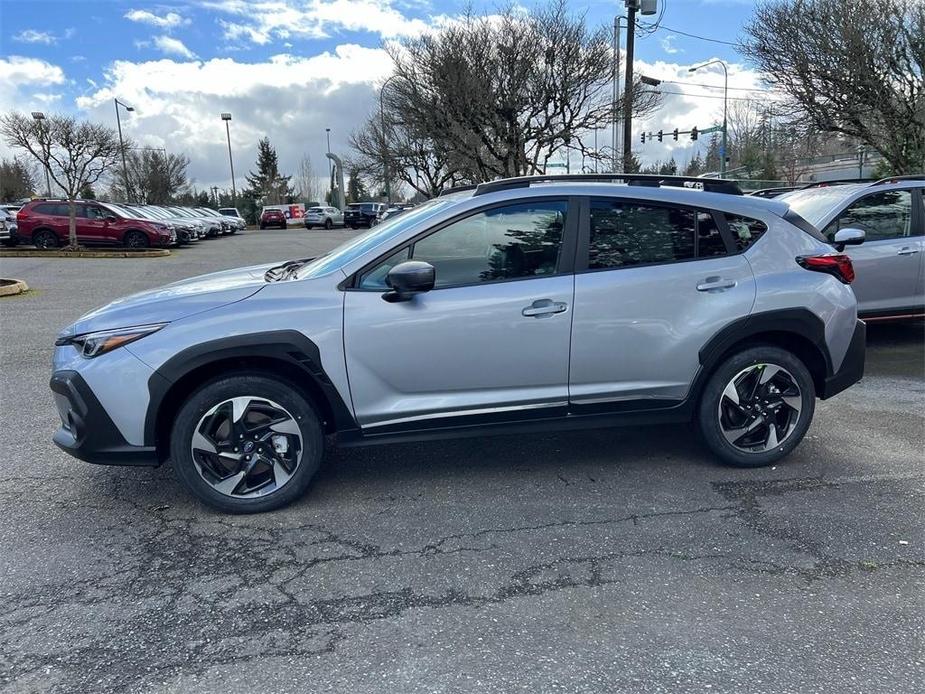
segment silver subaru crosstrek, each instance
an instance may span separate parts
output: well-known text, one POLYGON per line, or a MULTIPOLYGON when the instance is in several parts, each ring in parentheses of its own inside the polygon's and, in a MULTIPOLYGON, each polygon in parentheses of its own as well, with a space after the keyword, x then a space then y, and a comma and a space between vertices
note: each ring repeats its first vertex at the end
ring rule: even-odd
POLYGON ((857 277, 852 287, 857 297, 860 317, 866 321, 889 320, 925 317, 925 175, 892 177, 873 182, 854 183, 820 182, 783 195, 779 198, 820 230, 830 240, 842 228, 857 228, 866 232, 864 244, 846 251, 852 260, 857 277))
POLYGON ((457 190, 410 210, 320 257, 214 273, 120 299, 81 318, 58 336, 51 385, 63 425, 53 437, 61 449, 95 463, 155 465, 170 459, 180 480, 202 501, 229 512, 257 512, 279 507, 303 495, 320 464, 325 434, 344 446, 498 433, 520 433, 644 423, 695 421, 709 450, 721 461, 740 466, 763 466, 783 458, 800 442, 811 423, 816 398, 828 398, 859 380, 864 370, 865 327, 857 318, 851 260, 837 249, 863 241, 863 232, 843 228, 832 244, 784 203, 742 196, 730 183, 676 178, 614 175, 508 179, 457 190))

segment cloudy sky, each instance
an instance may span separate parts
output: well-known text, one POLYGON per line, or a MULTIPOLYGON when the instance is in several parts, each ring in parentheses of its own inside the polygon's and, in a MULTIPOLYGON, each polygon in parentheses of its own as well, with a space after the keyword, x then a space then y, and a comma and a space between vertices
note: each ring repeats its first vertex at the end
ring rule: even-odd
MULTIPOLYGON (((232 112, 231 134, 240 188, 244 172, 253 167, 257 140, 266 134, 277 148, 283 172, 293 172, 304 153, 310 156, 317 170, 324 170, 325 128, 331 128, 332 149, 345 152, 347 137, 376 105, 376 88, 390 72, 389 60, 381 48, 383 42, 419 33, 463 11, 464 3, 441 0, 197 0, 153 3, 113 0, 47 2, 43 0, 0 0, 0 113, 11 110, 73 113, 115 125, 114 96, 137 109, 122 119, 123 131, 142 144, 187 153, 192 161, 190 172, 198 187, 230 186, 225 135, 220 112, 232 112)), ((705 128, 722 118, 722 68, 715 66, 690 75, 687 67, 718 58, 729 63, 730 98, 766 101, 775 98, 732 47, 752 12, 753 0, 667 0, 659 29, 637 37, 637 71, 663 80, 664 106, 658 114, 634 127, 634 147, 645 162, 673 155, 684 163, 698 146, 687 141, 639 144, 640 130, 705 128)), ((621 0, 575 3, 576 12, 586 8, 589 22, 611 25, 621 0)), ((472 0, 476 10, 493 11, 500 3, 472 0)))

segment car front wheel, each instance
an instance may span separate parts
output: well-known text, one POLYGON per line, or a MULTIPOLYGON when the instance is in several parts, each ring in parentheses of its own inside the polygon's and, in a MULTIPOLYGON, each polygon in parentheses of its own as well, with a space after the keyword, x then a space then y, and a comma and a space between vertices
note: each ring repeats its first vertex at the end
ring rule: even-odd
POLYGON ((198 498, 212 507, 231 513, 252 513, 272 510, 287 505, 304 494, 319 467, 323 451, 323 436, 320 421, 313 407, 300 393, 270 376, 257 373, 239 373, 209 382, 196 391, 179 410, 172 429, 170 451, 174 468, 183 484, 198 498))
POLYGON ((123 242, 126 247, 139 249, 142 248, 147 248, 150 244, 148 237, 143 232, 135 231, 127 232, 124 237, 123 242))
POLYGON ((704 389, 699 405, 698 427, 709 449, 725 462, 738 467, 759 467, 773 464, 787 455, 800 443, 811 423, 815 404, 815 389, 812 377, 803 362, 792 353, 774 346, 756 346, 733 355, 723 362, 710 378, 704 389))
POLYGON ((331 230, 333 228, 333 224, 331 219, 326 219, 324 224, 324 228, 327 230, 331 230))

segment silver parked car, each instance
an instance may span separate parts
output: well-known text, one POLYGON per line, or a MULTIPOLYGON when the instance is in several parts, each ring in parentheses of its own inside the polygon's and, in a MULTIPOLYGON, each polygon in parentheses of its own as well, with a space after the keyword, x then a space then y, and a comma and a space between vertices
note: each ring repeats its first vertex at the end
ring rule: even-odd
MULTIPOLYGON (((89 462, 156 465, 170 458, 182 482, 200 499, 227 512, 262 512, 288 503, 303 494, 319 466, 327 433, 346 446, 458 436, 694 420, 713 455, 730 464, 749 467, 773 464, 794 449, 811 425, 816 398, 829 398, 862 378, 866 327, 857 319, 851 262, 783 202, 741 196, 728 182, 699 180, 705 191, 681 187, 693 179, 629 175, 507 179, 452 192, 383 223, 321 257, 219 272, 129 296, 85 315, 58 335, 51 382, 62 423, 53 439, 63 450, 89 462)), ((843 229, 838 242, 859 242, 864 233, 843 229)))
POLYGON ((883 320, 925 316, 925 175, 884 179, 873 183, 817 184, 783 195, 779 198, 818 228, 831 242, 838 230, 851 227, 862 229, 866 235, 865 243, 845 251, 851 258, 857 275, 852 287, 857 297, 860 316, 866 320, 883 320))
POLYGON ((319 206, 306 209, 304 217, 304 225, 306 229, 310 229, 314 227, 322 227, 326 229, 331 229, 335 226, 344 226, 344 215, 342 211, 335 207, 327 206, 319 206))

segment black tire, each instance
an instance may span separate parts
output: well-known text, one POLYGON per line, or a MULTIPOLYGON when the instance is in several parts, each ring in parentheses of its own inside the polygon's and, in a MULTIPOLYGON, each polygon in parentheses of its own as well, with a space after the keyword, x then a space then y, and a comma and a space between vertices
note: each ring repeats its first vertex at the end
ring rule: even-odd
POLYGON ((6 247, 14 247, 18 244, 18 239, 14 238, 8 238, 10 239, 5 239, 2 241, 2 245, 6 247))
POLYGON ((60 245, 60 241, 57 235, 52 231, 48 229, 39 229, 33 233, 32 240, 32 245, 39 249, 57 249, 60 245))
POLYGON ((171 461, 179 479, 192 494, 208 505, 224 512, 240 514, 265 512, 285 506, 304 495, 320 465, 324 449, 323 433, 319 418, 314 408, 300 392, 284 384, 271 375, 254 372, 239 372, 206 383, 191 395, 178 411, 171 430, 170 449, 171 461), (193 436, 200 422, 209 410, 228 399, 243 396, 262 398, 277 403, 296 419, 302 440, 302 455, 292 475, 279 489, 257 496, 248 498, 229 496, 218 491, 204 479, 193 459, 192 444, 193 436))
POLYGON ((308 224, 305 224, 305 229, 308 230, 312 229, 312 225, 308 224))
POLYGON ((258 227, 260 230, 264 230, 265 229, 265 225, 261 223, 261 224, 258 225, 258 227))
POLYGON ((123 243, 125 247, 132 248, 148 248, 150 245, 150 241, 148 237, 145 233, 138 231, 127 231, 123 238, 123 243))
MULTIPOLYGON (((767 466, 784 458, 799 444, 811 424, 815 403, 815 387, 811 374, 803 362, 791 352, 771 345, 750 347, 727 358, 712 374, 703 390, 698 408, 697 421, 698 429, 708 448, 724 462, 732 466, 749 468, 767 466), (759 451, 761 443, 753 450, 743 450, 729 441, 724 433, 723 419, 727 416, 720 409, 724 392, 729 384, 740 374, 750 369, 760 369, 754 379, 760 382, 767 367, 762 365, 776 366, 784 369, 790 379, 799 389, 798 398, 791 396, 792 402, 799 402, 800 408, 798 413, 793 413, 791 408, 787 410, 787 432, 778 445, 759 451)), ((768 403, 757 394, 754 401, 743 399, 737 410, 757 408, 743 416, 767 419, 761 416, 762 403, 768 403)), ((726 431, 736 431, 734 427, 727 426, 726 431)), ((760 387, 774 387, 774 382, 760 387)), ((775 426, 775 441, 779 431, 775 426)))
POLYGON ((333 228, 333 224, 331 219, 329 218, 325 220, 324 226, 325 230, 330 230, 333 228))
POLYGON ((352 230, 356 230, 358 228, 356 224, 351 224, 349 225, 352 230))

